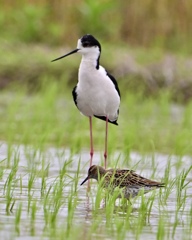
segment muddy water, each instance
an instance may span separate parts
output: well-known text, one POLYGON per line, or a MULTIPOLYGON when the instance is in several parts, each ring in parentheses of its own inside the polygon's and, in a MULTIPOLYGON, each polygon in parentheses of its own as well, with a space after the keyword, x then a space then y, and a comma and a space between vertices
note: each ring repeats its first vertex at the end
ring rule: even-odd
MULTIPOLYGON (((49 148, 45 152, 36 151, 32 146, 12 146, 11 150, 12 154, 10 158, 10 166, 7 166, 8 146, 3 142, 0 147, 0 156, 2 172, 2 177, 0 181, 0 239, 49 239, 45 229, 45 220, 43 206, 38 200, 42 198, 41 191, 42 181, 41 177, 36 176, 34 182, 32 190, 32 199, 35 199, 37 203, 37 208, 35 222, 31 225, 31 216, 28 212, 29 197, 28 186, 31 171, 35 169, 41 171, 43 161, 43 166, 48 167, 48 174, 46 177, 46 190, 57 179, 59 173, 65 162, 70 161, 67 167, 67 174, 73 178, 76 173, 78 164, 80 160, 80 168, 79 183, 77 188, 78 196, 78 201, 75 209, 73 221, 73 227, 77 226, 83 221, 84 231, 88 230, 93 223, 92 220, 94 200, 94 196, 98 186, 92 181, 91 201, 86 197, 86 186, 79 186, 82 180, 86 177, 89 164, 89 153, 85 150, 78 154, 73 154, 68 150, 49 148), (6 206, 7 202, 6 193, 4 189, 13 167, 14 155, 19 159, 15 180, 12 184, 12 199, 11 203, 14 203, 12 211, 6 213, 6 206), (18 226, 14 223, 20 204, 22 204, 21 219, 18 226)), ((118 159, 117 167, 129 168, 134 167, 137 173, 141 174, 146 177, 158 180, 164 177, 165 170, 169 161, 171 166, 170 176, 170 180, 176 178, 184 169, 188 169, 192 163, 191 157, 186 156, 184 157, 170 156, 158 154, 152 155, 140 155, 134 152, 130 154, 129 158, 125 158, 121 153, 117 152, 115 155, 110 157, 109 167, 114 166, 115 159, 118 159)), ((191 239, 189 225, 190 211, 192 207, 192 171, 190 171, 185 182, 189 182, 186 192, 187 197, 182 209, 175 232, 175 239, 191 239)), ((152 212, 149 221, 144 227, 139 239, 156 239, 158 228, 159 219, 158 200, 158 193, 153 205, 152 212)), ((175 216, 177 192, 174 186, 167 200, 165 206, 166 212, 169 216, 167 224, 165 226, 165 231, 170 231, 170 240, 175 222, 175 216)), ((57 216, 60 226, 64 225, 66 221, 68 213, 68 209, 67 198, 70 193, 72 183, 69 178, 63 189, 63 199, 66 199, 60 208, 57 216)), ((115 233, 110 236, 106 230, 97 231, 92 235, 93 239, 115 239, 115 233)), ((101 154, 96 152, 94 156, 94 164, 101 164, 101 154)), ((106 220, 102 205, 101 210, 101 224, 105 227, 106 220)), ((135 210, 132 214, 134 218, 138 216, 139 202, 134 205, 135 210)), ((128 230, 126 233, 126 238, 135 239, 134 233, 128 230)), ((119 212, 119 218, 122 218, 126 215, 122 212, 119 212)))

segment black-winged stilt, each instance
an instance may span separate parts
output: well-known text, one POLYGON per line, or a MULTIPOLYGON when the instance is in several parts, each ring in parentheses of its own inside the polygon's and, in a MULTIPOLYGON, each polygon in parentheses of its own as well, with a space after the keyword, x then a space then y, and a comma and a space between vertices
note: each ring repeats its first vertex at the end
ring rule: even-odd
POLYGON ((114 77, 107 72, 99 63, 101 52, 101 46, 99 42, 91 35, 87 34, 78 40, 77 47, 76 49, 60 57, 51 61, 56 61, 68 56, 77 52, 82 54, 82 58, 79 69, 78 78, 78 83, 74 88, 72 92, 74 101, 76 105, 80 112, 89 118, 90 130, 90 167, 92 164, 92 160, 94 151, 93 147, 92 126, 92 118, 93 116, 106 121, 105 142, 104 158, 105 162, 105 170, 107 166, 107 158, 108 126, 108 122, 117 125, 117 121, 119 112, 120 100, 120 92, 116 81, 114 77))

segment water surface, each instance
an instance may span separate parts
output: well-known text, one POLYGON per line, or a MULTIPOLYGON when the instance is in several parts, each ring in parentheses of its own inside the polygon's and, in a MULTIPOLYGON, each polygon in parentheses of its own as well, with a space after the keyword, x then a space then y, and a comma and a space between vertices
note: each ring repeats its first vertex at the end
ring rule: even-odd
MULTIPOLYGON (((70 228, 76 231, 81 230, 81 236, 85 239, 115 239, 119 236, 117 226, 125 221, 127 212, 119 208, 119 200, 117 200, 113 215, 110 219, 110 224, 108 224, 109 220, 106 216, 105 205, 101 202, 99 209, 97 209, 97 222, 95 219, 95 198, 97 194, 97 186, 96 181, 92 181, 90 194, 87 197, 86 184, 80 187, 80 184, 87 175, 87 171, 89 166, 89 153, 85 150, 78 154, 71 153, 69 149, 62 149, 48 148, 43 151, 37 150, 31 146, 19 146, 15 145, 8 147, 6 143, 2 143, 0 147, 1 164, 0 197, 0 239, 47 239, 54 238, 62 239, 62 231, 66 232, 70 228), (46 212, 55 211, 54 200, 54 196, 59 193, 54 190, 55 183, 59 184, 59 177, 61 173, 61 169, 65 167, 61 196, 59 200, 59 205, 57 215, 57 221, 51 226, 54 232, 50 232, 50 225, 46 223, 46 217, 46 212), (33 203, 35 206, 35 217, 33 221, 32 214, 33 203), (17 223, 19 208, 21 206, 21 216, 19 222, 17 223), (77 189, 75 189, 74 180, 77 179, 77 189), (90 229, 94 229, 94 223, 96 228, 90 234, 90 229), (32 180, 32 186, 29 192, 30 182, 32 180), (77 177, 78 164, 80 171, 77 177), (6 210, 9 199, 10 205, 6 210), (69 208, 74 208, 74 211, 70 211, 69 208)), ((164 178, 165 171, 170 163, 169 181, 173 183, 172 189, 165 203, 160 203, 159 190, 156 191, 155 199, 153 203, 150 216, 139 232, 135 225, 139 216, 141 201, 139 198, 135 201, 132 212, 129 218, 130 228, 122 230, 124 234, 122 239, 157 239, 157 233, 160 226, 160 217, 164 222, 162 227, 165 233, 165 239, 190 239, 192 231, 192 223, 191 219, 192 207, 192 171, 189 172, 185 180, 185 184, 188 183, 184 190, 178 191, 176 183, 173 181, 192 165, 192 160, 190 156, 177 157, 160 154, 151 154, 141 155, 133 151, 129 157, 125 157, 123 153, 117 152, 110 157, 109 167, 114 167, 116 161, 119 168, 132 168, 145 177, 160 181, 164 178), (178 210, 178 193, 180 192, 184 199, 184 203, 178 210)), ((94 156, 94 164, 102 165, 102 153, 96 152, 94 156)), ((166 190, 162 190, 162 195, 166 194, 166 190)))

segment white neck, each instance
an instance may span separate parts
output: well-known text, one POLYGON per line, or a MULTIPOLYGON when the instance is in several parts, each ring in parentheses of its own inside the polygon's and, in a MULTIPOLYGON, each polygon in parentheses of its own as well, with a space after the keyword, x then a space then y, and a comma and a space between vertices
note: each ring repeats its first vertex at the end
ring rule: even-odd
POLYGON ((82 65, 86 64, 87 66, 96 68, 97 62, 98 61, 94 58, 90 56, 90 57, 83 55, 82 54, 81 65, 82 65))
POLYGON ((82 48, 81 43, 79 40, 78 43, 77 48, 79 49, 78 51, 82 56, 81 64, 85 63, 91 65, 93 65, 96 69, 97 63, 97 61, 100 55, 100 51, 99 48, 94 46, 89 48, 82 48))

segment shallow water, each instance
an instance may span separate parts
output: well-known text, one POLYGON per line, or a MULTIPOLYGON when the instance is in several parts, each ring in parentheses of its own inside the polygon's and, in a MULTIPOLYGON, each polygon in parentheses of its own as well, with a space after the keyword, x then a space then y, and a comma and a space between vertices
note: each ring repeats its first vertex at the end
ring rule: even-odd
MULTIPOLYGON (((89 153, 85 150, 78 154, 72 154, 69 149, 64 150, 60 149, 49 148, 44 151, 40 151, 30 146, 18 146, 16 145, 9 147, 3 142, 0 147, 1 165, 1 171, 2 177, 0 181, 0 239, 48 239, 52 237, 54 239, 62 239, 62 230, 66 228, 69 215, 69 196, 73 196, 71 193, 74 179, 78 168, 78 164, 80 164, 80 175, 79 175, 75 200, 72 198, 72 204, 76 204, 72 219, 72 227, 77 231, 79 225, 80 227, 82 236, 86 239, 117 239, 117 221, 123 222, 126 217, 126 212, 119 207, 119 200, 116 201, 117 206, 114 210, 114 219, 108 224, 106 217, 105 206, 101 203, 100 207, 97 212, 97 218, 100 217, 95 230, 90 234, 89 229, 95 224, 94 213, 94 206, 97 189, 97 185, 93 179, 91 194, 87 197, 86 190, 86 186, 79 185, 86 176, 89 165, 89 153), (54 231, 61 231, 61 234, 51 233, 46 228, 46 219, 44 206, 49 206, 48 211, 54 211, 53 205, 44 203, 47 192, 52 185, 49 196, 49 201, 54 195, 53 188, 54 184, 57 180, 61 170, 65 163, 68 163, 66 167, 66 176, 64 184, 62 188, 62 197, 57 216, 57 223, 54 231), (8 180, 14 168, 14 157, 18 158, 18 164, 14 179, 11 184, 11 203, 9 207, 10 211, 6 211, 8 195, 8 180), (43 189, 44 193, 42 195, 42 170, 48 168, 44 177, 46 184, 43 189), (31 205, 35 202, 36 206, 35 219, 36 220, 32 221, 31 205), (19 206, 22 206, 21 217, 18 225, 16 222, 19 206), (35 175, 30 193, 29 192, 29 182, 34 171, 35 175)), ((177 199, 177 193, 176 186, 173 186, 172 190, 167 199, 165 204, 161 204, 161 210, 159 204, 159 191, 157 189, 150 216, 147 222, 143 224, 140 232, 137 236, 137 239, 157 239, 157 235, 161 211, 164 216, 164 224, 165 238, 158 239, 172 239, 173 230, 175 225, 175 230, 174 239, 191 239, 192 227, 190 223, 192 204, 192 172, 191 170, 184 181, 189 183, 186 189, 186 197, 185 202, 179 210, 176 219, 177 199)), ((158 154, 152 155, 153 154, 143 155, 133 152, 126 159, 121 152, 117 152, 109 158, 110 162, 108 167, 114 167, 114 163, 118 160, 117 167, 122 168, 135 169, 137 173, 141 174, 145 177, 160 181, 164 176, 168 163, 171 164, 170 181, 173 180, 192 165, 192 159, 188 156, 181 157, 158 154)), ((139 198, 134 203, 133 210, 129 219, 130 225, 133 225, 132 230, 128 229, 125 233, 124 238, 136 239, 136 234, 134 230, 135 221, 138 218, 141 201, 139 198)), ((94 164, 101 164, 101 154, 96 152, 94 156, 94 164)))

